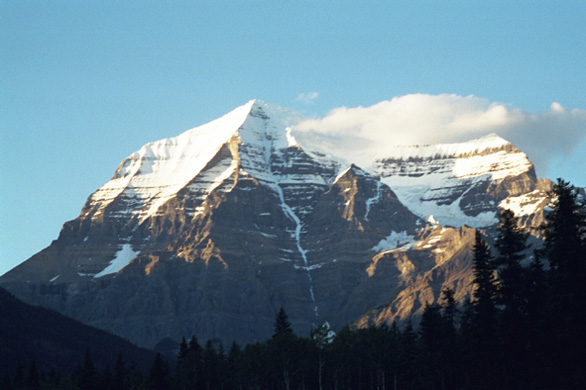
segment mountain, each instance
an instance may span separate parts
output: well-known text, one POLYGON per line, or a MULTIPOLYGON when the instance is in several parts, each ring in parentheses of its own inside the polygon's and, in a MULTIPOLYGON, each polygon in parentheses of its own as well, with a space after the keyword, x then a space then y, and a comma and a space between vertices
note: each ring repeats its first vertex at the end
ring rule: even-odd
POLYGON ((512 208, 528 229, 541 223, 551 181, 539 179, 526 155, 502 138, 492 135, 458 144, 389 147, 383 156, 336 155, 336 149, 327 149, 309 134, 294 127, 303 118, 291 110, 253 100, 216 120, 173 137, 145 145, 122 162, 111 180, 89 196, 78 218, 64 224, 58 240, 0 278, 0 285, 25 301, 53 309, 88 324, 117 334, 150 348, 166 337, 175 340, 195 334, 200 340, 215 339, 244 343, 269 338, 274 318, 281 305, 287 310, 294 329, 303 335, 327 320, 335 329, 347 324, 364 325, 405 319, 420 313, 425 303, 437 300, 442 287, 453 287, 459 300, 471 293, 471 247, 476 227, 493 232, 499 209, 512 208))
POLYGON ((440 223, 455 226, 468 225, 476 227, 485 227, 496 223, 495 214, 495 206, 512 209, 520 216, 532 216, 544 207, 546 199, 543 193, 551 188, 551 181, 537 179, 533 166, 525 154, 497 135, 493 134, 460 144, 401 147, 389 147, 389 157, 377 159, 375 163, 375 170, 381 176, 384 183, 394 188, 408 207, 420 215, 433 215, 440 223))
POLYGON ((26 367, 34 360, 38 368, 43 372, 54 368, 57 372, 66 373, 73 372, 77 365, 84 357, 86 350, 90 351, 95 362, 101 369, 108 364, 113 365, 118 353, 122 353, 123 358, 129 363, 133 360, 141 370, 147 370, 153 362, 155 356, 154 352, 142 349, 119 337, 80 323, 51 310, 31 306, 20 301, 5 290, 0 288, 0 310, 3 314, 0 318, 0 375, 13 373, 19 361, 26 367))

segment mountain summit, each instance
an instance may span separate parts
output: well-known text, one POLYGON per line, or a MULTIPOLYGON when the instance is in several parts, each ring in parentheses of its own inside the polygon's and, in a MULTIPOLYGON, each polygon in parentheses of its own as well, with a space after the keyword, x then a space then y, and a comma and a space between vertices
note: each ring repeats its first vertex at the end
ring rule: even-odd
POLYGON ((120 164, 112 179, 90 195, 77 219, 65 223, 57 241, 0 278, 1 285, 26 302, 52 308, 79 320, 130 339, 141 346, 152 347, 163 339, 196 336, 201 340, 212 339, 242 343, 265 339, 271 334, 274 315, 280 307, 286 308, 294 329, 304 335, 327 320, 335 329, 350 323, 360 326, 406 319, 421 312, 423 305, 437 300, 442 287, 451 286, 460 300, 470 293, 470 256, 475 227, 492 231, 499 209, 510 208, 522 217, 523 226, 534 226, 542 220, 549 181, 537 179, 532 165, 525 154, 495 134, 458 144, 408 146, 389 146, 383 156, 338 155, 293 126, 304 118, 291 110, 253 100, 218 119, 173 137, 144 145, 120 164))

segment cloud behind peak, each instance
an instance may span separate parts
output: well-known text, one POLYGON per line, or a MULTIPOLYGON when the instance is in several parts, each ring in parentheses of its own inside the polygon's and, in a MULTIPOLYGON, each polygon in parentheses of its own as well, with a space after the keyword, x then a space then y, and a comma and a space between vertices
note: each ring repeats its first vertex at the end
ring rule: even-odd
POLYGON ((386 146, 461 142, 489 134, 495 133, 510 141, 526 153, 535 165, 539 175, 547 175, 550 162, 560 156, 571 152, 586 136, 586 111, 578 109, 567 109, 557 102, 552 103, 548 109, 536 114, 529 113, 515 107, 471 95, 465 96, 450 94, 433 95, 425 94, 411 94, 386 100, 368 107, 340 107, 332 110, 322 118, 305 120, 296 126, 295 130, 313 138, 320 138, 332 147, 350 153, 358 147, 362 148, 364 153, 383 155, 386 146))

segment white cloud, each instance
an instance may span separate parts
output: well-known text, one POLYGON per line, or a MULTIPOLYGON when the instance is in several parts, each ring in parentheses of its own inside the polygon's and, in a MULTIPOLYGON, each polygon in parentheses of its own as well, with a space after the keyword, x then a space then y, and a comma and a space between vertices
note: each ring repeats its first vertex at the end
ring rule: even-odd
POLYGON ((539 176, 547 175, 548 166, 554 158, 568 153, 586 137, 586 111, 578 109, 567 109, 555 101, 550 108, 537 114, 532 114, 506 104, 491 102, 486 99, 473 96, 412 94, 381 102, 369 107, 336 108, 323 118, 305 120, 294 128, 302 136, 317 140, 325 146, 350 153, 360 149, 366 153, 384 155, 385 146, 461 142, 492 133, 497 134, 511 142, 527 154, 536 167, 539 176))
POLYGON ((303 93, 298 95, 296 99, 296 101, 300 101, 307 104, 312 104, 314 100, 315 100, 319 97, 319 93, 317 92, 309 92, 307 93, 303 93))

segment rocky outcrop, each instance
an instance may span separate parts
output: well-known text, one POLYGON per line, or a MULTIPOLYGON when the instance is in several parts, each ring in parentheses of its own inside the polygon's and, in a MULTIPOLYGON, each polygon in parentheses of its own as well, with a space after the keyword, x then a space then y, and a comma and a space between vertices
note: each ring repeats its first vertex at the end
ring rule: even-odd
POLYGON ((367 273, 373 284, 387 283, 390 275, 395 279, 392 285, 396 291, 380 299, 380 303, 367 311, 354 322, 358 326, 379 325, 383 323, 390 324, 394 321, 400 322, 421 315, 426 305, 438 303, 444 288, 454 289, 456 299, 461 302, 470 295, 473 277, 471 266, 473 244, 476 229, 467 227, 447 228, 436 226, 427 230, 416 243, 402 248, 388 250, 375 255, 367 269, 367 273))

